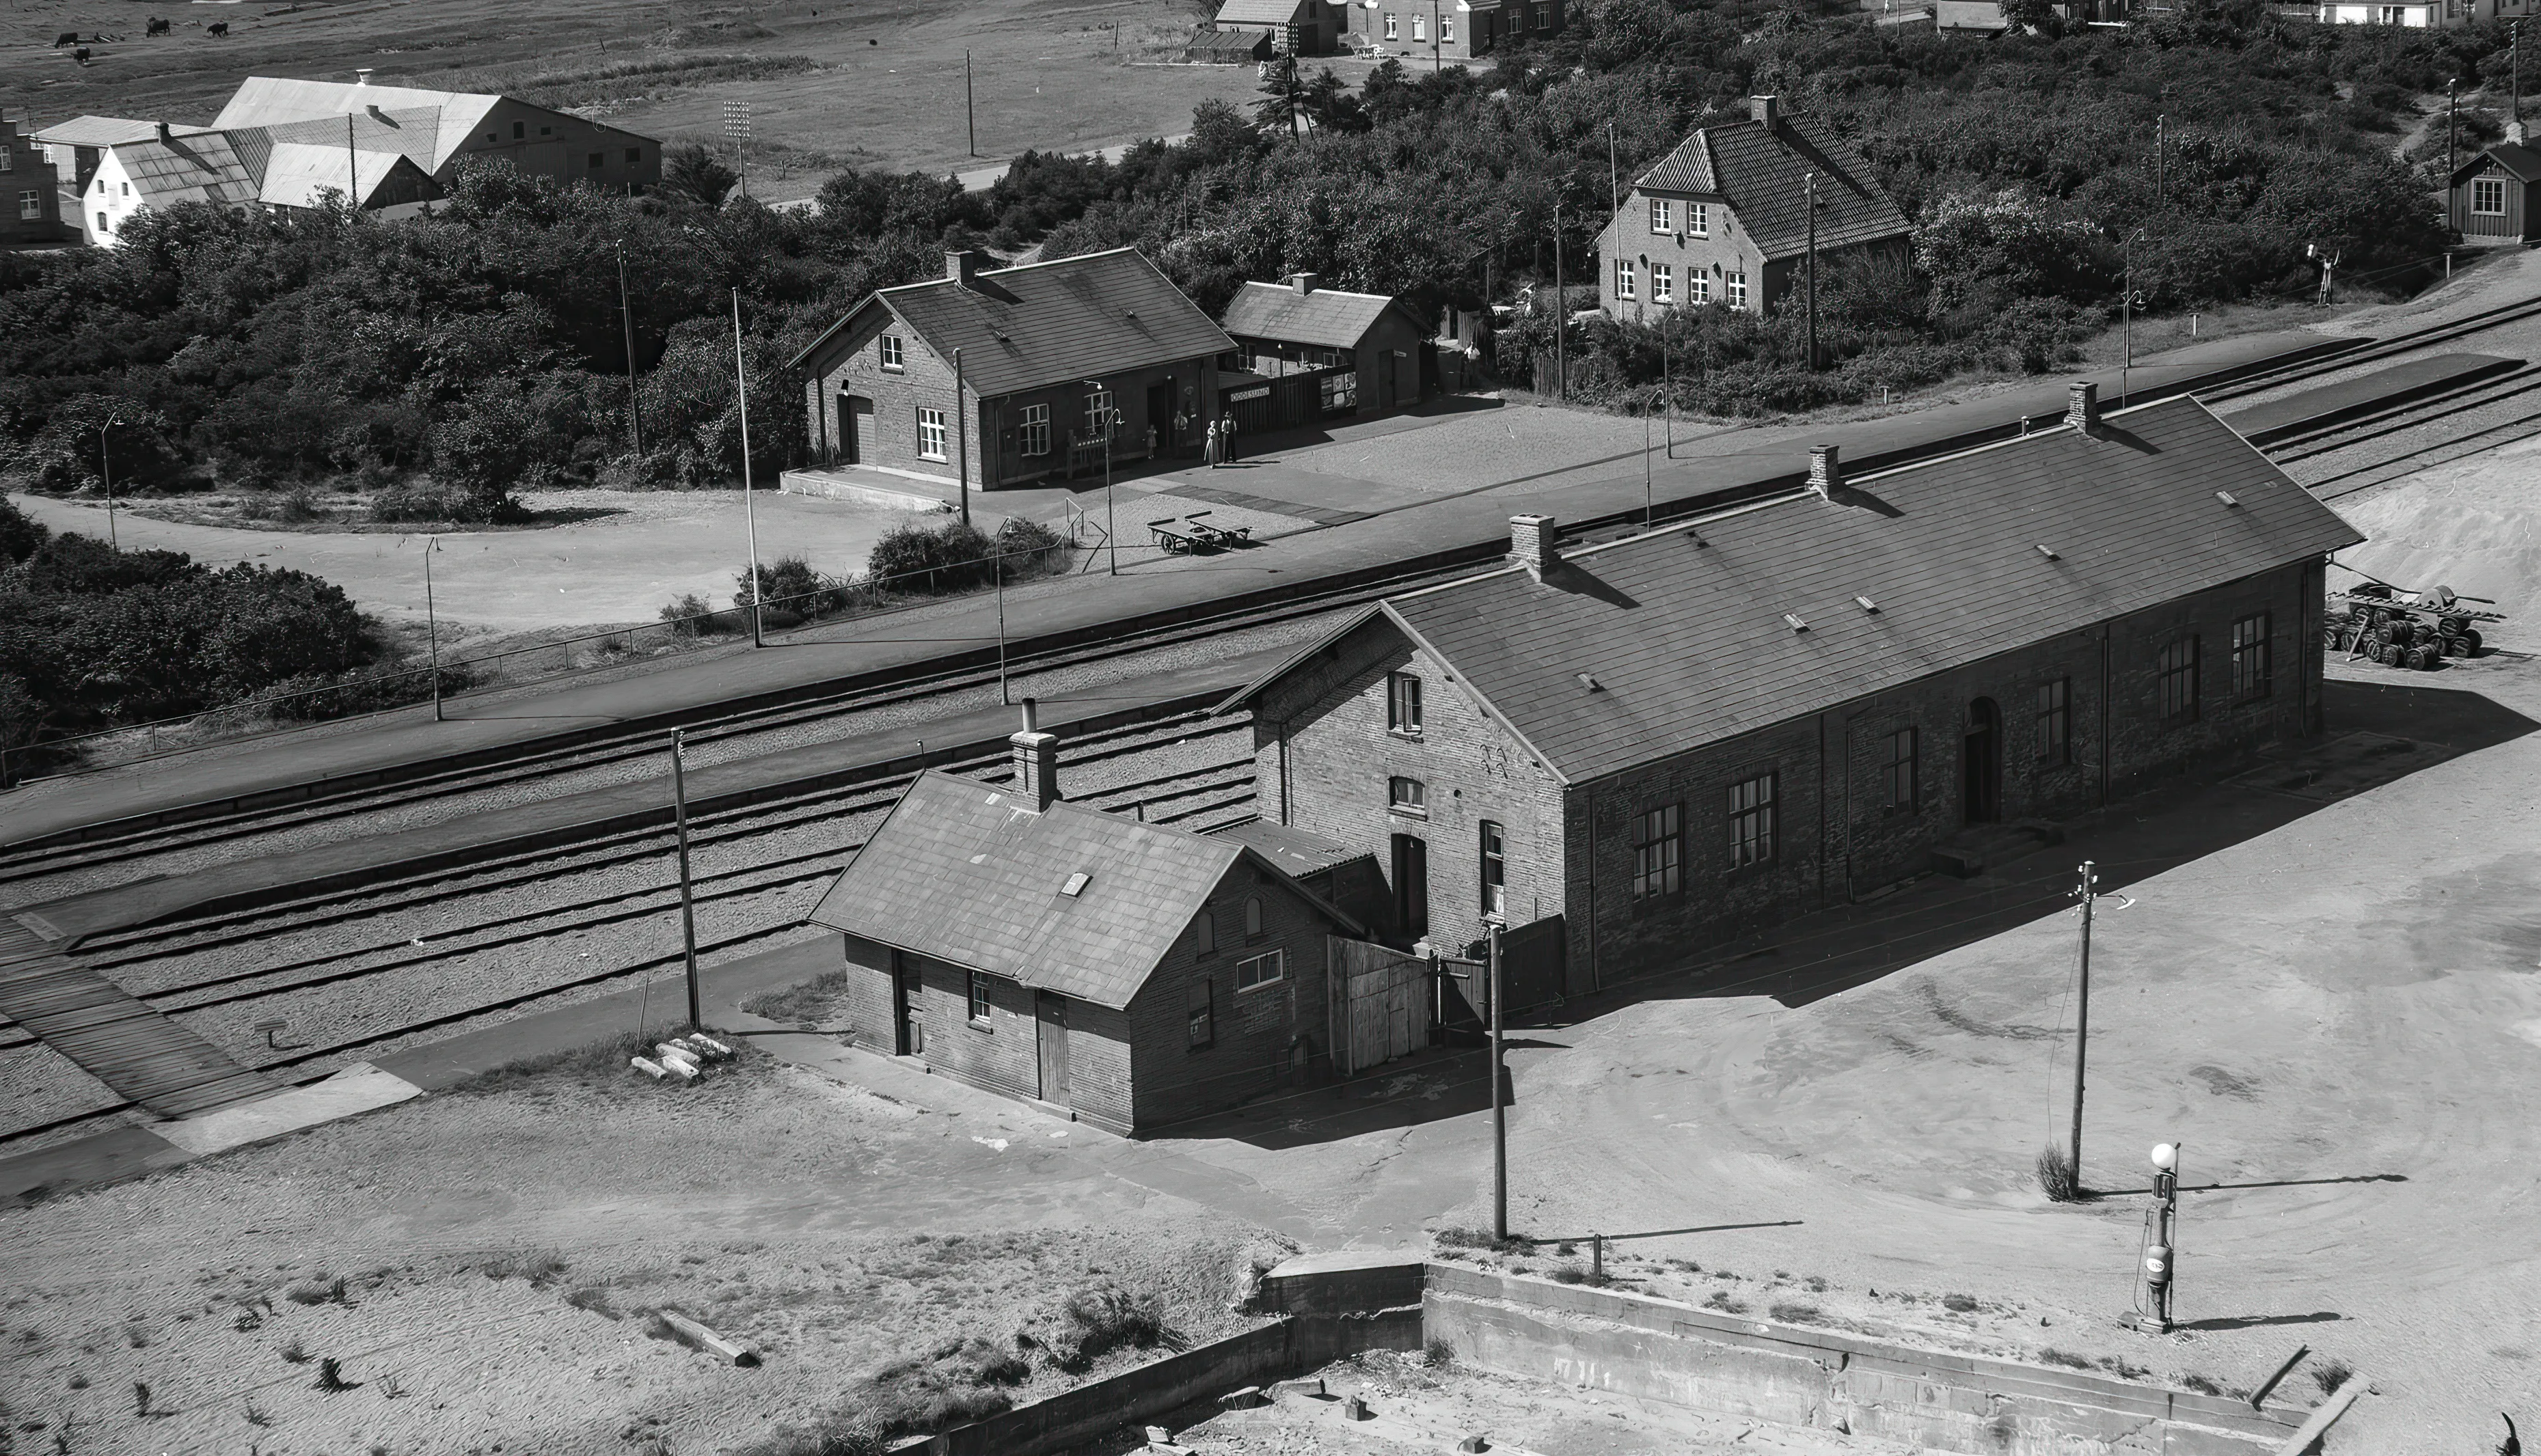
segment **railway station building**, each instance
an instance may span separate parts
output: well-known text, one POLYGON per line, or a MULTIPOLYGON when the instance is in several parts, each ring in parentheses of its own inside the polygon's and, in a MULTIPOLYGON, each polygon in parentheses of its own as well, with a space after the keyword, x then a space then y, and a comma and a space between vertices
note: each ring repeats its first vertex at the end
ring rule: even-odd
POLYGON ((790 363, 806 374, 810 436, 820 462, 949 483, 965 478, 987 488, 1102 469, 1106 445, 1116 461, 1194 451, 1216 407, 1218 364, 1234 342, 1143 255, 1126 248, 1021 266, 982 270, 977 252, 951 252, 941 278, 875 292, 799 352, 790 363))
POLYGON ((1329 1065, 1328 969, 1338 944, 1363 941, 1364 926, 1289 873, 1347 871, 1352 854, 1306 835, 1198 835, 1057 798, 1055 736, 1028 730, 1015 736, 1015 781, 1003 786, 933 770, 919 776, 809 917, 841 937, 855 1045, 1125 1134, 1219 1110, 1321 1075, 1329 1065))
POLYGON ((1807 488, 1619 541, 1563 551, 1551 518, 1516 516, 1507 568, 1388 600, 1281 664, 1230 700, 1255 714, 1257 800, 1265 817, 1373 853, 1388 882, 1381 928, 1398 944, 1424 938, 1453 952, 1479 941, 1493 913, 1543 955, 1511 980, 1535 974, 1567 994, 1704 961, 1745 935, 1934 869, 1965 872, 2053 838, 2053 822, 2184 775, 2205 775, 2321 728, 2324 560, 2362 538, 2199 402, 2185 398, 2105 413, 2081 383, 2061 426, 1913 466, 1849 479, 1835 447, 1815 451, 1807 488))
POLYGON ((1315 273, 1303 272, 1276 283, 1248 281, 1230 302, 1220 324, 1235 342, 1243 369, 1220 374, 1222 409, 1236 418, 1240 434, 1254 436, 1302 423, 1388 411, 1423 400, 1438 389, 1439 373, 1429 328, 1394 296, 1326 288, 1315 273))

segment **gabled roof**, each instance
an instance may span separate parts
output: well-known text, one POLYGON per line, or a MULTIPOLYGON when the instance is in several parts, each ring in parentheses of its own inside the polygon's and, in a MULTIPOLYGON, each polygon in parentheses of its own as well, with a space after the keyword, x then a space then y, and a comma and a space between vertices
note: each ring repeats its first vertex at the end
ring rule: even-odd
POLYGON ((435 108, 384 108, 376 114, 366 110, 270 125, 262 129, 274 144, 299 143, 343 148, 348 140, 359 151, 403 155, 427 173, 436 172, 444 158, 445 139, 452 153, 465 143, 469 131, 455 112, 446 115, 451 124, 445 128, 445 112, 435 108))
MULTIPOLYGON (((101 148, 155 138, 159 123, 153 120, 93 115, 81 115, 31 133, 30 140, 43 144, 101 148)), ((177 124, 172 124, 171 131, 178 136, 195 135, 214 128, 177 124)))
MULTIPOLYGON (((1215 16, 1218 25, 1237 24, 1259 24, 1281 25, 1296 21, 1306 0, 1226 0, 1215 16)), ((1337 4, 1346 0, 1336 0, 1337 4)))
POLYGON ((2541 181, 2541 152, 2523 144, 2505 142, 2491 147, 2466 162, 2452 174, 2452 183, 2457 185, 2491 163, 2520 182, 2529 183, 2541 181))
POLYGON ((1808 119, 1785 117, 1771 127, 1752 119, 1699 129, 1635 180, 1635 189, 1713 195, 1723 199, 1769 260, 1806 253, 1809 215, 1804 198, 1805 177, 1818 176, 1818 246, 1823 251, 1911 233, 1911 223, 1875 182, 1866 162, 1829 129, 1808 119))
MULTIPOLYGON (((2089 437, 2066 426, 1863 478, 1826 500, 1808 492, 1735 508, 1694 523, 1572 552, 1541 583, 1515 568, 1391 599, 1380 610, 1395 626, 1452 668, 1475 698, 1561 779, 1574 784, 1797 717, 2358 543, 2363 538, 2196 400, 2182 398, 2107 414, 2089 437)), ((1309 650, 1237 695, 1243 702, 1313 654, 1309 650)))
POLYGON ((232 204, 257 201, 258 187, 254 172, 224 132, 210 131, 174 136, 167 142, 152 139, 116 145, 110 150, 130 181, 137 199, 153 207, 163 208, 186 201, 232 204))
POLYGON ((1248 280, 1230 303, 1221 324, 1227 334, 1337 348, 1355 348, 1378 320, 1396 301, 1392 296, 1350 292, 1320 287, 1302 295, 1291 285, 1248 280))
MULTIPOLYGON (((356 116, 356 145, 405 152, 427 171, 438 172, 459 150, 475 125, 505 98, 496 95, 447 92, 362 83, 340 83, 269 77, 248 77, 213 122, 219 128, 278 127, 328 118, 340 128, 344 115, 356 116), (421 127, 423 112, 433 117, 433 141, 428 155, 401 145, 384 145, 382 137, 362 135, 361 126, 375 123, 371 108, 387 113, 398 125, 379 127, 386 132, 421 127)), ((293 135, 291 140, 321 140, 320 136, 293 135)))
POLYGON ((421 172, 410 159, 394 152, 365 151, 348 154, 344 148, 306 142, 282 142, 271 145, 261 173, 257 199, 265 204, 307 208, 319 206, 321 194, 328 190, 349 196, 357 184, 361 192, 354 205, 368 205, 400 169, 412 174, 421 172))
POLYGON ((1223 352, 1235 343, 1136 250, 1125 248, 1020 266, 976 272, 968 286, 946 278, 882 290, 797 353, 795 365, 822 351, 867 308, 879 301, 942 358, 962 347, 967 385, 985 397, 1223 352))
POLYGON ((1357 924, 1297 886, 1271 861, 1238 842, 1140 822, 1061 800, 1041 813, 1013 790, 932 769, 919 776, 815 909, 810 922, 1112 1008, 1125 1008, 1233 865, 1245 860, 1354 933, 1357 924), (1087 876, 1078 895, 1063 893, 1073 875, 1087 876))
POLYGON ((1208 835, 1246 845, 1262 853, 1291 876, 1311 875, 1356 859, 1371 858, 1373 851, 1291 826, 1256 818, 1209 831, 1208 835))

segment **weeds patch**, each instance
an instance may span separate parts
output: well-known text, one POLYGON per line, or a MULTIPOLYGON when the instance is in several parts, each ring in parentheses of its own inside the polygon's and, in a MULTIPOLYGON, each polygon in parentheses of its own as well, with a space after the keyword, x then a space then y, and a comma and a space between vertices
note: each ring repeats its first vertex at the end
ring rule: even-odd
POLYGON ((2338 1359, 2329 1359, 2314 1367, 2312 1377, 2324 1396, 2333 1395, 2354 1376, 2354 1369, 2348 1362, 2338 1359))
POLYGON ((854 972, 840 971, 826 974, 806 983, 762 994, 742 1003, 740 1009, 749 1014, 781 1023, 808 1027, 818 1025, 834 1008, 837 1001, 849 988, 854 972))
POLYGON ((2037 1358, 2043 1363, 2080 1370, 2094 1369, 2094 1361, 2088 1357, 2050 1347, 2039 1349, 2037 1358))
POLYGON ((512 1251, 486 1260, 478 1267, 487 1278, 497 1280, 516 1276, 524 1278, 535 1288, 544 1288, 569 1268, 558 1249, 549 1247, 512 1251))
POLYGON ((2068 1150, 2060 1147, 2051 1146, 2041 1150, 2036 1159, 2036 1172, 2042 1190, 2050 1201, 2056 1202, 2071 1202, 2080 1201, 2081 1195, 2077 1172, 2068 1150))

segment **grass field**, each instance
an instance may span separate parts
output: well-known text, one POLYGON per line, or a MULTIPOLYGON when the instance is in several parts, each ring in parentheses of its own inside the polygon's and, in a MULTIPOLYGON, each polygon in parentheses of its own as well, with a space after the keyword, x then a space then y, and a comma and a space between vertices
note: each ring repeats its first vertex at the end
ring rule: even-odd
POLYGON ((670 140, 719 140, 724 102, 752 103, 754 192, 774 198, 807 194, 823 174, 853 164, 958 171, 968 163, 963 91, 964 54, 973 57, 979 156, 998 160, 1031 148, 1079 149, 1188 130, 1192 109, 1203 99, 1250 94, 1250 69, 1162 65, 1198 14, 1190 0, 1101 0, 1034 6, 1019 0, 792 0, 757 7, 688 0, 350 0, 346 3, 171 5, 176 34, 146 40, 139 34, 150 7, 131 0, 16 0, 0 17, 0 103, 31 109, 39 124, 87 112, 206 122, 247 74, 350 80, 355 67, 375 67, 382 83, 515 92, 670 140), (70 31, 124 36, 92 45, 93 63, 83 68, 49 42, 70 31), (227 40, 207 37, 198 27, 225 19, 233 30, 227 40))

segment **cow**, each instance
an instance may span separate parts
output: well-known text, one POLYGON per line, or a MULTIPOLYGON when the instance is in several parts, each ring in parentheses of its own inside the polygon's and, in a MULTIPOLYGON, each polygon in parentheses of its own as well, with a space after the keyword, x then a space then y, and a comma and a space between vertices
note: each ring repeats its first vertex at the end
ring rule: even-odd
POLYGON ((59 33, 52 44, 55 49, 65 45, 76 45, 80 38, 78 32, 59 33))
POLYGON ((86 66, 91 63, 92 53, 89 47, 83 45, 75 48, 73 52, 73 58, 78 65, 86 66))
POLYGON ((145 30, 145 36, 155 36, 171 34, 171 22, 163 18, 152 17, 148 19, 145 30))
POLYGON ((206 28, 206 34, 211 36, 226 37, 229 33, 229 23, 224 21, 212 24, 206 28))

